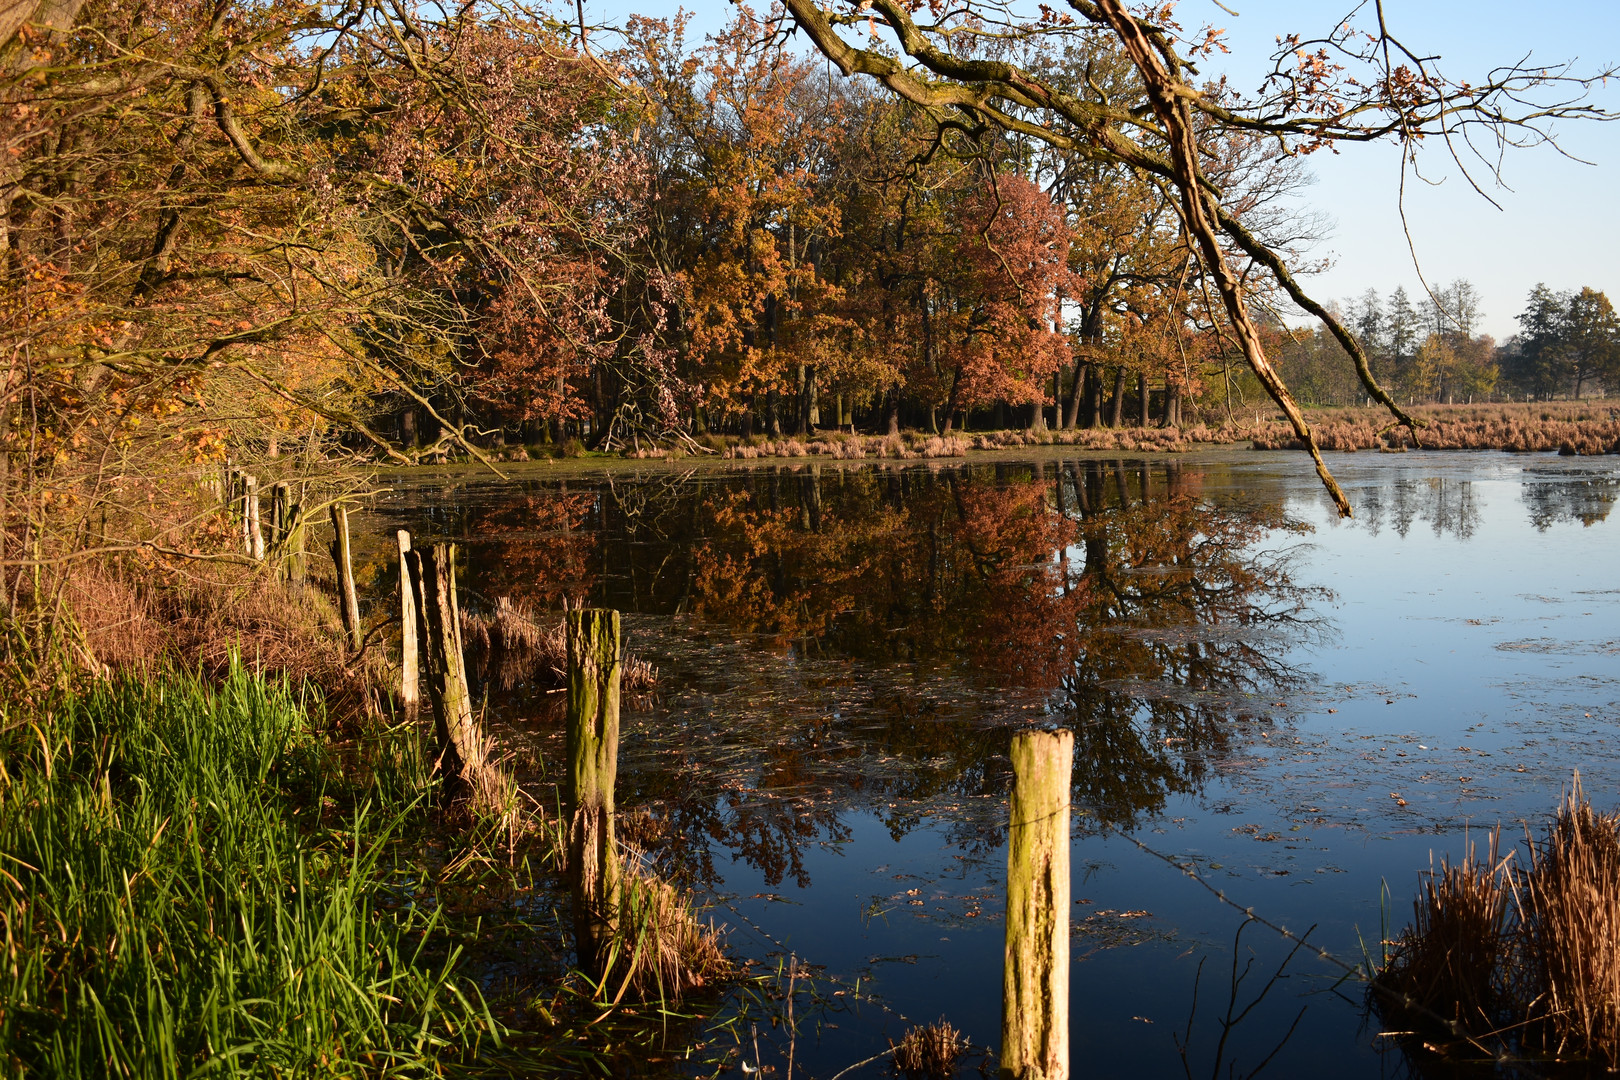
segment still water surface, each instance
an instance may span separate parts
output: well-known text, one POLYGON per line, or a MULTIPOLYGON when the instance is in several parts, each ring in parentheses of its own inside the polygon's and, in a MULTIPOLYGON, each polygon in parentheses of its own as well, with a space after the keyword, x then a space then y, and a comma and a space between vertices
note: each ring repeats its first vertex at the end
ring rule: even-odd
MULTIPOLYGON (((557 611, 565 600, 622 609, 632 651, 661 669, 659 691, 625 713, 618 806, 640 812, 628 826, 665 866, 713 901, 735 952, 773 966, 791 956, 813 973, 796 1001, 795 1075, 824 1077, 880 1051, 911 1024, 946 1017, 982 1048, 998 1043, 1009 733, 1025 725, 1066 725, 1076 733, 1071 1034, 1076 1076, 1274 1075, 1383 1076, 1410 1071, 1340 967, 1244 918, 1252 910, 1352 965, 1377 948, 1385 918, 1405 923, 1420 870, 1494 824, 1542 823, 1576 768, 1597 805, 1620 804, 1620 585, 1611 510, 1620 488, 1614 460, 1469 453, 1341 456, 1333 463, 1358 516, 1339 523, 1302 456, 1234 451, 1131 459, 1053 454, 926 466, 622 467, 590 473, 521 465, 509 481, 476 473, 409 473, 377 507, 377 526, 464 545, 466 604, 488 606, 504 595, 557 611)), ((492 680, 487 691, 511 738, 558 755, 561 695, 492 680)), ((786 1030, 761 1024, 756 1056, 783 1076, 786 1030)))

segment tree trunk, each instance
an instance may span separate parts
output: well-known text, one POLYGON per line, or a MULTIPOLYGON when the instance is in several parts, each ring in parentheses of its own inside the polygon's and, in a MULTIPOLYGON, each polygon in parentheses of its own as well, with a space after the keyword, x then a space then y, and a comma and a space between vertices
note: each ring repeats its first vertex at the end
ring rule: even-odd
POLYGON ((363 647, 363 631, 358 610, 357 596, 352 567, 352 556, 346 506, 342 503, 335 503, 330 508, 330 518, 335 534, 330 549, 338 580, 338 602, 345 631, 348 635, 353 649, 358 652, 363 647))
POLYGON ((1181 405, 1182 397, 1180 387, 1167 383, 1165 393, 1165 426, 1171 428, 1178 428, 1182 425, 1181 412, 1181 405))
POLYGON ((1000 1075, 1011 1080, 1067 1080, 1069 1073, 1069 1017, 1070 795, 1073 759, 1073 732, 1062 730, 1056 732, 1024 731, 1013 736, 1010 755, 1016 780, 1010 797, 1002 1034, 1000 1075))
POLYGON ((1102 368, 1096 364, 1087 364, 1086 383, 1084 390, 1085 400, 1084 409, 1086 417, 1084 426, 1089 429, 1095 429, 1101 426, 1102 393, 1102 368))
POLYGON ((619 897, 620 872, 614 834, 614 796, 619 729, 621 666, 619 613, 613 610, 585 609, 568 612, 566 630, 568 674, 567 697, 567 749, 568 769, 565 810, 568 816, 569 871, 573 879, 576 943, 582 970, 599 978, 613 929, 619 897))
POLYGON ((1109 427, 1118 428, 1122 426, 1125 394, 1126 374, 1125 369, 1121 366, 1115 369, 1115 374, 1113 390, 1110 406, 1110 414, 1109 427))
POLYGON ((1148 379, 1145 373, 1139 373, 1138 378, 1138 386, 1139 408, 1137 422, 1137 426, 1145 428, 1149 425, 1150 415, 1150 391, 1148 379))

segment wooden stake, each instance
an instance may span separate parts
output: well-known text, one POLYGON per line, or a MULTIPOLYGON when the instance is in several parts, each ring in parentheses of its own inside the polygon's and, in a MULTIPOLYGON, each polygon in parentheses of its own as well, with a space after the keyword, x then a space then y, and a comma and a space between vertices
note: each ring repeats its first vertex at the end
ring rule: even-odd
POLYGON ((301 502, 290 502, 291 495, 289 486, 289 501, 285 514, 284 536, 281 572, 285 580, 302 585, 306 574, 306 523, 301 502))
POLYGON ((398 530, 397 537, 400 560, 399 592, 401 619, 401 704, 407 716, 414 717, 419 705, 418 666, 419 660, 418 649, 417 614, 408 556, 411 551, 411 536, 407 530, 398 530))
POLYGON ((487 759, 487 744, 474 719, 463 656, 454 573, 455 545, 434 544, 428 552, 412 548, 404 553, 415 601, 422 673, 425 677, 434 714, 438 762, 445 778, 444 795, 452 801, 467 795, 477 798, 498 793, 489 781, 497 779, 487 759))
POLYGON ((1069 1015, 1070 796, 1073 759, 1073 732, 1063 730, 1055 732, 1023 731, 1013 737, 1011 751, 1015 780, 1010 802, 1002 1036, 999 1075, 1006 1080, 1066 1080, 1069 1075, 1069 1015))
POLYGON ((288 511, 290 501, 289 486, 284 480, 272 485, 270 491, 269 532, 266 543, 269 550, 278 554, 282 551, 289 527, 288 511))
POLYGON ((265 556, 265 542, 261 526, 260 505, 260 498, 257 478, 250 475, 245 476, 245 526, 247 555, 261 562, 265 556))
POLYGON ((338 583, 338 600, 344 627, 350 638, 352 646, 357 652, 363 647, 363 628, 360 621, 357 597, 352 567, 352 556, 346 506, 342 502, 331 505, 329 513, 335 536, 331 545, 331 556, 337 571, 338 583))
POLYGON ((574 878, 576 943, 582 968, 592 975, 600 975, 606 947, 613 928, 619 900, 620 871, 614 835, 614 794, 619 728, 621 665, 619 611, 600 609, 580 609, 567 613, 566 640, 568 671, 567 698, 567 743, 568 775, 565 809, 569 816, 569 867, 574 878))

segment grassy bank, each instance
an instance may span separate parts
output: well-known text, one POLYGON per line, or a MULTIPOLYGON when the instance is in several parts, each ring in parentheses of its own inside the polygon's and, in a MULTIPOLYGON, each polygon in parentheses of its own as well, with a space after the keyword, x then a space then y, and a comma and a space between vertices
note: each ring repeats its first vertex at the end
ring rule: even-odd
MULTIPOLYGON (((1419 429, 1417 443, 1424 449, 1459 450, 1497 450, 1517 452, 1558 452, 1571 455, 1596 455, 1620 453, 1620 404, 1602 400, 1591 402, 1561 402, 1415 406, 1408 411, 1427 426, 1419 429)), ((1412 438, 1404 428, 1392 427, 1389 415, 1381 408, 1334 408, 1308 411, 1307 417, 1323 450, 1342 451, 1371 450, 1398 450, 1414 446, 1412 438)), ((1274 421, 1256 429, 1250 437, 1256 449, 1302 449, 1288 427, 1274 421)))
MULTIPOLYGON (((770 437, 760 436, 708 435, 671 445, 645 444, 610 454, 587 453, 576 439, 560 446, 546 444, 492 449, 490 456, 498 461, 598 458, 645 460, 711 458, 740 460, 819 457, 838 460, 963 458, 973 451, 1043 446, 1064 446, 1089 451, 1184 452, 1204 446, 1248 444, 1257 449, 1303 449, 1289 425, 1269 410, 1228 418, 1216 417, 1180 427, 1131 427, 1075 429, 1021 429, 941 434, 910 430, 894 435, 875 435, 826 430, 810 435, 770 437)), ((1601 400, 1590 402, 1561 402, 1415 406, 1406 410, 1425 426, 1419 429, 1418 445, 1427 449, 1551 451, 1582 455, 1620 453, 1620 405, 1601 400)), ((1335 451, 1412 449, 1414 442, 1382 407, 1323 407, 1304 411, 1322 449, 1335 451)))
POLYGON ((0 750, 0 912, 5 922, 5 968, 0 974, 0 1066, 7 1075, 160 1077, 207 1071, 214 1075, 424 1074, 496 1040, 497 1029, 473 987, 456 975, 456 953, 434 915, 405 903, 392 842, 426 791, 426 774, 409 740, 383 738, 356 779, 344 779, 314 731, 311 704, 288 688, 234 668, 217 688, 171 673, 146 682, 102 680, 31 715, 8 717, 0 750))

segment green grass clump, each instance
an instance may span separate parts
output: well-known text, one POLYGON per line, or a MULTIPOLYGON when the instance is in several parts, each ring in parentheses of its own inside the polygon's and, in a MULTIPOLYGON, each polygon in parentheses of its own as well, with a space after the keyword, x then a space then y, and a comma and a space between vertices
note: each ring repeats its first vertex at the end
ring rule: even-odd
POLYGON ((374 754, 363 789, 343 779, 314 729, 311 708, 291 689, 235 667, 218 688, 181 674, 102 683, 0 724, 0 1073, 6 1076, 421 1075, 494 1041, 499 1029, 475 990, 456 975, 457 953, 428 905, 413 905, 412 879, 395 862, 400 825, 418 812, 426 778, 403 735, 374 754))

